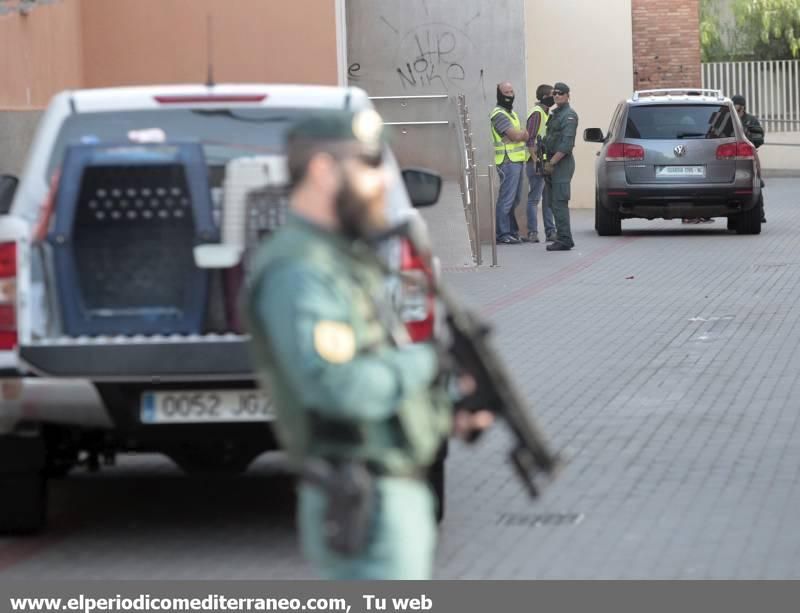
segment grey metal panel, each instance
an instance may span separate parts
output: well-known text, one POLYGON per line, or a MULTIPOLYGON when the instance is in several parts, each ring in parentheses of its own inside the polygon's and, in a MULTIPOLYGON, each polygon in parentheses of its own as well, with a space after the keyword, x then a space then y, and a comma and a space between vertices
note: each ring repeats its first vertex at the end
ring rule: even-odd
POLYGON ((41 111, 0 111, 0 174, 11 174, 19 176, 41 115, 41 111))
MULTIPOLYGON (((516 90, 516 110, 523 116, 526 110, 524 0, 347 0, 348 64, 349 83, 365 89, 372 96, 387 96, 433 94, 466 95, 473 123, 474 143, 477 148, 479 168, 491 162, 492 151, 488 116, 496 101, 496 83, 510 79, 516 90)), ((418 126, 396 135, 395 150, 402 163, 418 162, 448 174, 450 170, 434 164, 439 157, 448 161, 454 156, 435 154, 441 147, 440 135, 444 128, 418 126)), ((436 103, 410 102, 404 108, 396 102, 382 101, 375 106, 395 121, 426 121, 440 119, 436 103)))

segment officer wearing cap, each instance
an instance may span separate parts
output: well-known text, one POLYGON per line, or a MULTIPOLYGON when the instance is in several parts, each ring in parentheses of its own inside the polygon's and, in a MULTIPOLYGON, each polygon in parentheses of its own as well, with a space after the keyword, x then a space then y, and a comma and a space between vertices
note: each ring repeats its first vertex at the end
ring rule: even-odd
POLYGON ((298 492, 298 523, 302 549, 319 574, 328 579, 427 579, 431 574, 436 531, 433 495, 424 476, 450 430, 452 402, 443 380, 438 350, 430 343, 413 344, 387 299, 385 272, 365 238, 387 230, 386 192, 389 175, 383 164, 382 120, 373 110, 356 113, 333 111, 306 118, 288 132, 287 151, 291 188, 288 221, 265 241, 252 263, 246 307, 256 367, 276 406, 276 431, 293 468, 301 477, 298 492))
MULTIPOLYGON (((744 96, 740 95, 736 95, 732 97, 733 105, 739 117, 745 132, 746 137, 750 140, 757 149, 764 144, 764 130, 757 117, 746 112, 746 100, 744 96)), ((756 162, 758 175, 761 182, 761 187, 765 186, 761 173, 760 161, 756 152, 756 162)), ((762 197, 761 210, 762 222, 766 222, 762 197)))
POLYGON ((547 158, 544 168, 545 182, 544 203, 552 210, 556 228, 556 240, 545 248, 549 251, 567 251, 575 247, 571 232, 569 211, 568 207, 571 194, 570 183, 575 171, 575 164, 573 153, 578 124, 578 114, 570 107, 570 88, 564 82, 557 82, 553 87, 552 93, 557 108, 551 112, 543 144, 547 158))

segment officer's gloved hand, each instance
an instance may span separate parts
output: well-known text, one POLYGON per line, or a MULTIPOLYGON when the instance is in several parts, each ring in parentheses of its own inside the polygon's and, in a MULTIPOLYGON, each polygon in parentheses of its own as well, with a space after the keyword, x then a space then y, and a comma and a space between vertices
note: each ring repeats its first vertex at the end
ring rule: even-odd
POLYGON ((486 410, 475 411, 461 410, 456 410, 453 421, 453 430, 456 436, 464 440, 471 442, 475 441, 480 434, 494 423, 494 414, 486 410))

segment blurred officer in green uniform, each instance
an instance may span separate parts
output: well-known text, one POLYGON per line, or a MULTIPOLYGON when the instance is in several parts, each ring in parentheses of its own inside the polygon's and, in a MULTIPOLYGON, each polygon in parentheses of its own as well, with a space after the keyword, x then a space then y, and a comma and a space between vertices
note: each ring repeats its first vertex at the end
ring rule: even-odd
MULTIPOLYGON (((424 476, 450 431, 452 404, 436 347, 430 343, 412 344, 387 297, 385 273, 368 243, 361 239, 387 230, 386 191, 390 177, 382 163, 382 121, 376 112, 329 111, 304 119, 288 132, 287 149, 292 198, 287 223, 268 239, 254 259, 246 307, 255 361, 264 385, 275 402, 277 433, 294 469, 302 476, 299 488, 299 531, 303 552, 323 577, 333 579, 423 579, 431 576, 436 532, 433 495, 424 476)), ((486 414, 465 419, 457 415, 463 431, 489 424, 486 414)))
POLYGON ((547 157, 544 170, 545 176, 545 190, 544 195, 545 207, 549 207, 552 211, 556 227, 556 240, 545 248, 549 251, 567 251, 575 247, 570 227, 569 202, 571 195, 570 183, 575 171, 575 162, 573 152, 578 124, 578 115, 570 106, 570 88, 560 81, 554 85, 552 92, 556 106, 549 118, 543 144, 547 157))

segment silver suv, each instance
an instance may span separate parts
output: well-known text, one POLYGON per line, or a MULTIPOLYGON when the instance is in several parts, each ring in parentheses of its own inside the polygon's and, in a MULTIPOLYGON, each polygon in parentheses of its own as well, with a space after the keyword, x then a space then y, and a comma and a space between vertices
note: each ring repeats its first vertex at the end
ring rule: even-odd
POLYGON ((584 141, 602 143, 596 164, 596 188, 595 229, 600 236, 620 235, 622 218, 662 219, 727 217, 729 229, 741 234, 760 234, 761 227, 762 194, 754 145, 748 140, 731 101, 716 90, 661 90, 638 91, 616 107, 607 135, 597 128, 585 129, 584 141))

